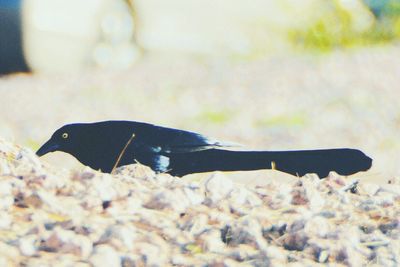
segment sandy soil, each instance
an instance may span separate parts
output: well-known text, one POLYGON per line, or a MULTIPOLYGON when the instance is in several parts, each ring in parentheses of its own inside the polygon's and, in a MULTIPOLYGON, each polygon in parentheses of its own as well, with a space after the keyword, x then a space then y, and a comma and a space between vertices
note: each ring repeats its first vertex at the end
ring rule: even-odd
MULTIPOLYGON (((400 128, 400 74, 400 46, 374 48, 316 56, 306 55, 276 56, 265 59, 247 62, 234 60, 210 59, 172 55, 149 55, 129 70, 43 75, 15 75, 0 78, 0 136, 15 143, 35 149, 49 137, 55 129, 67 123, 74 122, 119 119, 136 120, 195 131, 223 140, 238 142, 252 149, 278 150, 341 147, 359 148, 374 159, 373 167, 370 171, 356 176, 366 180, 380 183, 400 174, 400 140, 398 136, 400 128)), ((58 167, 76 167, 80 166, 71 156, 54 153, 42 158, 58 167)), ((256 172, 251 175, 234 175, 242 183, 262 183, 263 172, 256 172)))

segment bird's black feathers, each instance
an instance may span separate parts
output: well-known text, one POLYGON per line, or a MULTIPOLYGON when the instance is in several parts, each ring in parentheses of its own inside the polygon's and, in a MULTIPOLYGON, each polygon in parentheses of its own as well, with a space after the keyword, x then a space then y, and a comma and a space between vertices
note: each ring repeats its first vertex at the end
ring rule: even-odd
POLYGON ((345 148, 317 150, 289 151, 232 151, 222 149, 233 144, 216 141, 196 133, 153 125, 141 122, 125 121, 105 121, 103 122, 68 124, 57 130, 52 136, 37 152, 39 156, 55 151, 67 152, 77 158, 83 164, 104 172, 111 172, 119 157, 130 139, 134 136, 121 157, 118 166, 130 164, 137 162, 148 166, 157 172, 167 172, 173 175, 180 176, 192 173, 214 171, 218 170, 227 171, 269 169, 274 169, 295 175, 302 176, 307 173, 316 173, 322 178, 328 175, 331 170, 343 175, 349 175, 361 171, 367 171, 371 166, 372 160, 359 150, 345 148))

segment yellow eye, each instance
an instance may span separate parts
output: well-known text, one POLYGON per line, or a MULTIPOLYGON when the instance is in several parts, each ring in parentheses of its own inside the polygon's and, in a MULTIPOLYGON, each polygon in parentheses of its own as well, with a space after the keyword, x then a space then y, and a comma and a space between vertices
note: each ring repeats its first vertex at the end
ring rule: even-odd
POLYGON ((67 139, 68 137, 68 133, 63 133, 62 136, 63 139, 67 139))

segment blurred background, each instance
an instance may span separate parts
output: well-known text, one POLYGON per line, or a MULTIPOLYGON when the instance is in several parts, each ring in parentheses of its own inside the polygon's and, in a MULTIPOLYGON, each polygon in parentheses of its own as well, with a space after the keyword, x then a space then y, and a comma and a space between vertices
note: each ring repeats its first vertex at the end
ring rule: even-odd
MULTIPOLYGON (((374 166, 370 171, 361 175, 367 180, 381 182, 400 175, 400 0, 302 0, 256 0, 249 2, 234 0, 170 0, 86 0, 0 0, 0 137, 35 150, 58 128, 65 123, 114 119, 136 120, 195 131, 220 139, 241 143, 250 149, 283 150, 346 147, 359 148, 374 159, 374 166)), ((62 167, 80 167, 74 159, 61 153, 53 153, 43 158, 52 164, 62 167)))

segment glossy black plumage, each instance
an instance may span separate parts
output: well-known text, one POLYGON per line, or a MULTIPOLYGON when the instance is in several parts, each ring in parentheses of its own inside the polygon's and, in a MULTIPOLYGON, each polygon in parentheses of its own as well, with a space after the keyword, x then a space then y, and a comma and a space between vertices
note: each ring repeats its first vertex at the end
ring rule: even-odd
POLYGON ((223 171, 255 170, 262 169, 274 169, 295 175, 302 176, 308 173, 316 173, 321 178, 326 177, 331 170, 342 175, 350 175, 371 168, 372 160, 359 150, 346 148, 315 150, 283 151, 235 151, 223 149, 232 144, 217 141, 196 133, 153 125, 145 123, 129 121, 106 121, 102 122, 69 124, 58 129, 46 143, 36 153, 40 156, 50 152, 61 151, 71 154, 83 164, 104 172, 111 172, 119 156, 130 139, 134 136, 124 152, 117 166, 121 166, 138 162, 151 168, 157 172, 166 172, 176 176, 182 176, 187 174, 214 171, 218 170, 223 171))

